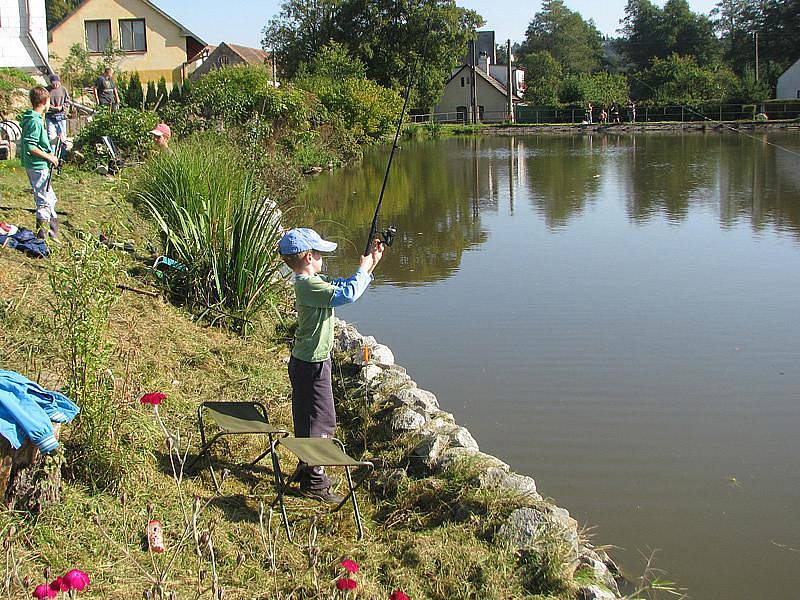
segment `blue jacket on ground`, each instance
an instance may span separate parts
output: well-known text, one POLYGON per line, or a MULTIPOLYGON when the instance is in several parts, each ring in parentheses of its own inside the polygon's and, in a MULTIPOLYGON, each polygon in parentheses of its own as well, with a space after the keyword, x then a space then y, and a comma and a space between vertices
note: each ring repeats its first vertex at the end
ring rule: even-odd
POLYGON ((49 391, 16 372, 0 370, 0 434, 7 439, 14 449, 18 449, 27 437, 45 454, 58 447, 58 442, 55 438, 51 422, 68 423, 79 413, 79 408, 64 395, 56 391, 49 391))

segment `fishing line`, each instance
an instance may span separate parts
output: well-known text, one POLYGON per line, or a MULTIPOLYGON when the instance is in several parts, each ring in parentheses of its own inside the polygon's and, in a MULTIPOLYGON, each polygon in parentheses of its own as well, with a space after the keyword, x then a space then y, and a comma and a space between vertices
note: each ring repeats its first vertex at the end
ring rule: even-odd
MULTIPOLYGON (((426 55, 427 48, 430 37, 430 26, 437 0, 432 0, 424 29, 425 36, 422 51, 417 57, 413 67, 410 71, 402 108, 398 120, 393 143, 387 164, 378 201, 373 218, 363 254, 365 256, 369 255, 373 241, 378 231, 378 220, 392 162, 394 157, 408 104, 421 59, 426 55)), ((390 226, 382 232, 383 241, 387 246, 391 246, 397 231, 394 226, 390 226)), ((424 2, 420 2, 419 7, 423 6, 424 2)))
MULTIPOLYGON (((722 121, 712 119, 686 105, 680 103, 676 103, 678 106, 692 114, 694 114, 709 122, 714 123, 722 127, 768 145, 777 148, 795 156, 800 157, 800 152, 795 151, 788 148, 753 135, 733 127, 722 121)), ((650 89, 652 92, 657 93, 655 88, 635 75, 627 74, 631 78, 635 79, 642 84, 650 89)))
MULTIPOLYGON (((772 146, 800 158, 800 152, 795 151, 783 146, 747 133, 739 129, 732 127, 726 123, 707 117, 686 105, 677 101, 676 105, 688 111, 689 113, 694 114, 711 123, 714 123, 729 130, 767 145, 772 146)), ((623 73, 628 77, 634 79, 642 84, 653 92, 657 93, 656 89, 645 81, 633 74, 629 73, 623 73)), ((564 37, 572 39, 573 42, 578 42, 576 37, 562 34, 564 37)))

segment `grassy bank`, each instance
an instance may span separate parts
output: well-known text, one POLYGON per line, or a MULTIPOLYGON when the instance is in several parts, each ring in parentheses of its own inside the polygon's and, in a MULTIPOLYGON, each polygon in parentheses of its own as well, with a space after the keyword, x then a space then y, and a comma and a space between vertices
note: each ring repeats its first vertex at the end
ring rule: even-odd
MULTIPOLYGON (((173 467, 181 468, 173 448, 190 459, 199 447, 195 413, 200 401, 257 399, 265 403, 274 422, 291 430, 288 379, 285 372, 291 316, 289 291, 275 293, 276 311, 265 312, 246 338, 209 325, 173 296, 169 299, 147 267, 152 258, 148 245, 158 240, 154 225, 124 200, 131 182, 66 169, 56 183, 65 241, 49 261, 31 259, 14 250, 0 248, 0 323, 5 333, 1 364, 55 388, 70 378, 66 332, 55 326, 54 308, 66 292, 51 276, 56 268, 74 263, 81 233, 104 231, 117 240, 134 240, 136 254, 107 249, 116 283, 102 344, 108 351, 95 388, 106 398, 112 422, 103 450, 115 476, 102 477, 74 460, 86 456, 98 461, 98 454, 85 454, 80 420, 61 429, 64 482, 61 502, 47 506, 40 514, 5 510, 0 513, 0 535, 5 541, 6 578, 2 582, 9 598, 29 597, 33 588, 74 567, 86 571, 92 578, 91 597, 136 596, 154 588, 181 598, 326 598, 342 596, 334 583, 344 573, 339 561, 348 557, 361 565, 351 597, 386 598, 396 588, 415 598, 573 598, 578 585, 592 579, 586 570, 568 578, 557 548, 543 546, 538 553, 520 553, 494 541, 494 534, 513 509, 530 502, 501 491, 472 487, 476 467, 467 461, 435 476, 422 474, 404 479, 396 493, 388 495, 373 485, 361 495, 367 539, 357 543, 350 510, 333 514, 309 500, 289 498, 291 515, 301 517, 295 526, 295 545, 288 542, 269 506, 275 496, 270 467, 241 467, 264 449, 264 441, 238 438, 220 442, 215 454, 219 475, 224 467, 230 471, 217 491, 206 468, 175 478, 173 467), (149 555, 143 533, 150 517, 163 522, 168 552, 149 555), (172 440, 169 444, 151 408, 138 402, 143 393, 156 391, 167 395, 159 411, 172 440), (198 524, 183 537, 187 519, 198 524)), ((352 441, 351 452, 377 460, 379 474, 405 465, 405 452, 416 440, 407 437, 387 438, 365 449, 358 443, 365 420, 363 398, 342 380, 346 373, 336 370, 341 437, 352 441)), ((10 162, 0 166, 0 220, 32 227, 31 200, 24 171, 10 162)), ((291 473, 294 463, 287 459, 284 468, 291 473)))

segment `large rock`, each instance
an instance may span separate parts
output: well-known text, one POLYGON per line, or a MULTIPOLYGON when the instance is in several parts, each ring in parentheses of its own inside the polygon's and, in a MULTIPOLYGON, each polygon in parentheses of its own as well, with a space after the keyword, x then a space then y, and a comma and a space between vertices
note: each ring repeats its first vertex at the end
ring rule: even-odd
POLYGON ((530 477, 514 473, 510 473, 506 470, 496 467, 490 467, 480 474, 477 478, 477 483, 480 487, 492 489, 498 489, 506 491, 511 494, 539 501, 543 498, 537 492, 535 480, 530 477))
POLYGON ((427 421, 427 417, 423 414, 412 409, 403 407, 396 410, 392 413, 389 424, 392 431, 399 432, 416 431, 423 427, 427 421))
POLYGON ((477 451, 479 447, 477 442, 468 430, 464 427, 457 427, 449 432, 450 444, 451 447, 461 447, 477 451))
POLYGON ((432 466, 436 464, 441 454, 448 447, 449 438, 444 435, 436 433, 429 433, 424 435, 419 443, 414 448, 411 453, 412 456, 423 460, 427 465, 432 466))
POLYGON ((475 450, 463 447, 448 448, 441 456, 438 461, 436 466, 437 470, 447 470, 455 463, 462 460, 468 460, 473 461, 476 466, 480 468, 494 468, 506 471, 510 469, 509 465, 498 458, 475 450))
POLYGON ((372 388, 382 394, 387 396, 406 388, 416 388, 416 384, 406 372, 397 369, 391 368, 389 369, 384 369, 371 383, 372 388))
POLYGON ((349 324, 344 321, 337 318, 335 322, 335 332, 334 347, 336 351, 343 352, 348 352, 362 347, 364 338, 353 325, 349 324))
POLYGON ((604 587, 612 591, 614 594, 619 595, 619 588, 614 575, 610 572, 609 568, 601 558, 601 557, 591 550, 587 550, 580 558, 581 566, 591 569, 593 579, 598 582, 602 583, 604 587))
POLYGON ((438 400, 434 394, 426 390, 415 388, 400 389, 389 396, 389 400, 397 407, 405 406, 411 408, 420 409, 428 413, 439 412, 439 407, 438 400))
POLYGON ((374 362, 381 365, 393 365, 395 361, 393 353, 388 346, 381 344, 374 344, 369 347, 370 361, 374 362))
POLYGON ((499 538, 508 542, 516 549, 523 549, 532 548, 542 544, 556 543, 562 546, 559 550, 564 553, 564 559, 569 563, 578 564, 579 546, 578 526, 576 521, 570 517, 566 510, 549 504, 544 504, 536 507, 525 507, 515 510, 510 516, 508 520, 500 529, 499 538))
POLYGON ((617 600, 618 596, 616 594, 611 592, 596 585, 590 585, 579 588, 577 595, 578 600, 617 600))
POLYGON ((373 364, 368 364, 361 369, 360 374, 362 380, 368 383, 371 383, 378 377, 383 373, 383 369, 377 365, 373 364))

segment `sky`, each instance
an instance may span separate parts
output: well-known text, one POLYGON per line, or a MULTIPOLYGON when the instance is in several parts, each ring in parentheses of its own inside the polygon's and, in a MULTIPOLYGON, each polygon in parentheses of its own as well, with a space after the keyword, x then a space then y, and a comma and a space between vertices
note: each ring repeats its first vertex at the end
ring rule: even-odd
MULTIPOLYGON (((217 44, 222 41, 260 48, 261 31, 268 20, 277 14, 282 0, 154 0, 157 5, 209 44, 217 44)), ((486 21, 485 29, 494 29, 497 42, 510 38, 513 42, 522 41, 527 26, 542 4, 538 1, 528 2, 522 0, 457 0, 457 5, 477 11, 486 21)), ((571 9, 579 12, 587 19, 593 19, 599 30, 605 35, 616 35, 620 20, 624 15, 625 0, 566 0, 566 5, 571 9)), ((688 0, 693 12, 708 13, 716 4, 718 0, 688 0)), ((663 6, 664 0, 654 2, 663 6)))

